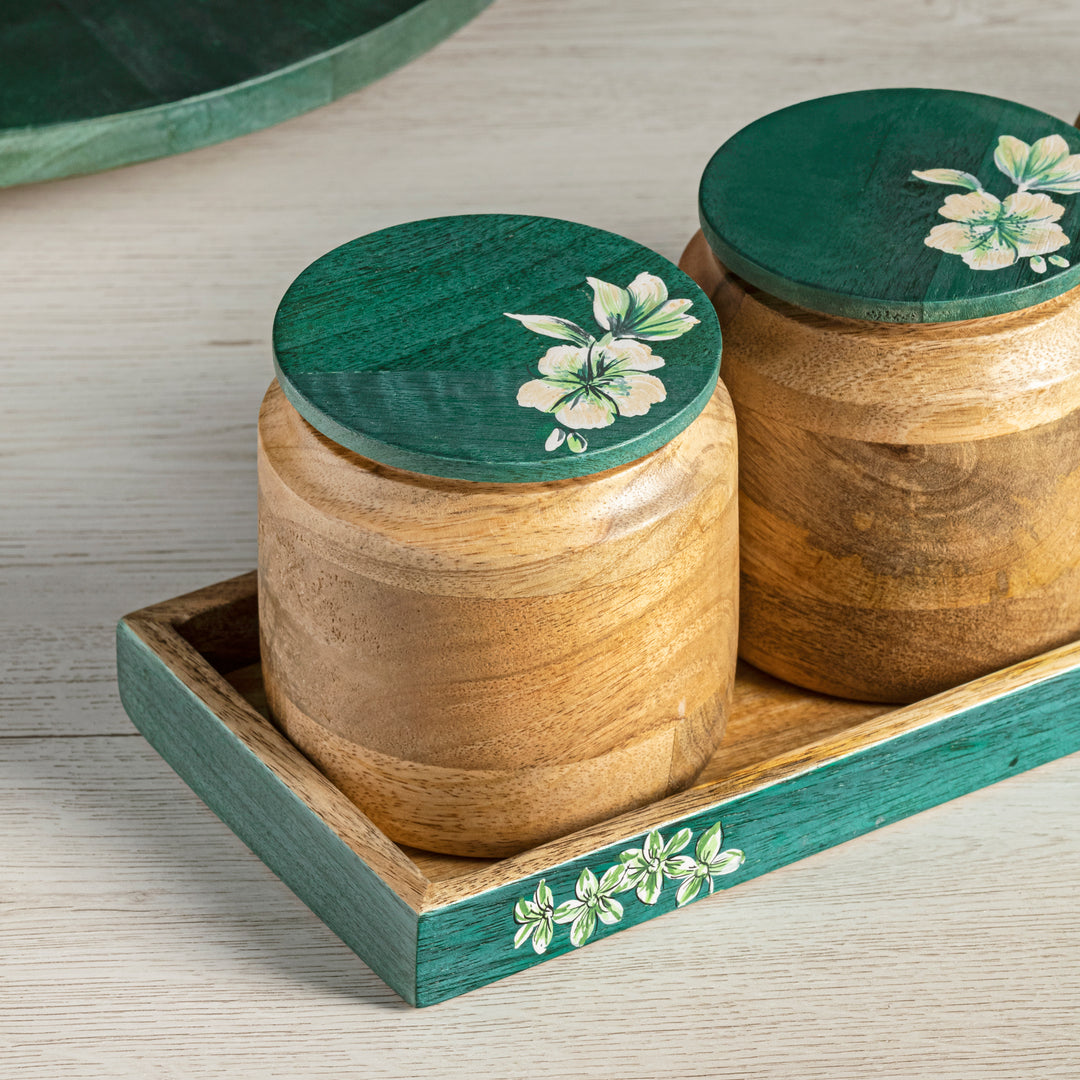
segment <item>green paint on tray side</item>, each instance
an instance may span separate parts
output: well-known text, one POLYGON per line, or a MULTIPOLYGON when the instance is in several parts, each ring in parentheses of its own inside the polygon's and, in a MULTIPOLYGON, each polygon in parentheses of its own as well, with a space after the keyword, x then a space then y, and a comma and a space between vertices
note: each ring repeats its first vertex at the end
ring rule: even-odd
POLYGON ((1023 105, 978 94, 926 89, 885 89, 836 95, 797 104, 762 118, 737 133, 718 150, 704 170, 699 193, 700 218, 707 239, 722 262, 747 281, 784 300, 814 310, 859 319, 888 322, 940 322, 983 317, 1030 307, 1080 285, 1080 194, 1050 192, 1045 198, 1062 211, 1057 223, 1071 243, 1053 250, 1058 259, 1037 273, 1020 248, 1012 264, 998 269, 972 269, 959 254, 926 245, 931 230, 948 222, 939 212, 950 195, 967 196, 970 189, 918 179, 912 171, 951 169, 974 175, 995 200, 1005 200, 1018 187, 994 162, 1000 136, 1013 136, 1030 143, 1050 135, 1062 138, 1070 154, 1080 153, 1080 133, 1062 120, 1023 105))
POLYGON ((122 620, 117 629, 118 678, 122 702, 132 722, 186 783, 303 902, 405 1000, 416 1005, 415 964, 418 917, 338 836, 270 771, 166 666, 122 620))
POLYGON ((64 5, 18 0, 0 15, 0 69, 6 73, 0 92, 0 187, 86 173, 191 150, 261 129, 328 103, 378 79, 420 55, 457 30, 492 2, 488 0, 320 0, 316 4, 279 0, 260 9, 261 34, 250 34, 251 8, 234 0, 164 5, 153 0, 111 0, 106 4, 69 0, 64 5))
POLYGON ((714 391, 720 362, 720 331, 712 305, 693 281, 660 255, 624 237, 575 223, 546 218, 490 214, 437 218, 384 229, 339 247, 303 270, 281 301, 274 329, 275 366, 284 392, 302 416, 335 442, 384 464, 441 477, 492 482, 537 482, 587 475, 635 460, 667 443, 697 416, 714 391), (597 318, 588 277, 626 287, 642 274, 663 282, 669 301, 685 299, 692 309, 676 335, 650 338, 646 329, 621 332, 652 366, 629 376, 663 387, 663 399, 646 403, 638 416, 621 412, 605 425, 585 427, 586 450, 575 454, 564 444, 547 445, 558 417, 518 400, 523 388, 540 378, 540 361, 552 349, 573 350, 573 343, 536 333, 505 313, 556 316, 601 340, 606 328, 597 318))
MULTIPOLYGON (((683 825, 693 829, 695 839, 718 820, 723 824, 724 844, 745 851, 745 863, 738 871, 716 879, 716 888, 727 888, 903 818, 1080 749, 1080 667, 971 708, 766 789, 724 801, 660 829, 666 839, 683 825)), ((519 898, 531 898, 542 877, 558 899, 573 896, 575 883, 586 866, 599 877, 626 847, 643 845, 641 835, 510 885, 420 916, 417 961, 417 1005, 428 1005, 449 998, 574 949, 566 932, 556 934, 546 953, 538 956, 527 943, 515 950, 513 907, 519 898)), ((612 927, 598 923, 593 941, 675 909, 676 881, 667 881, 654 907, 635 901, 626 903, 623 919, 612 927)))

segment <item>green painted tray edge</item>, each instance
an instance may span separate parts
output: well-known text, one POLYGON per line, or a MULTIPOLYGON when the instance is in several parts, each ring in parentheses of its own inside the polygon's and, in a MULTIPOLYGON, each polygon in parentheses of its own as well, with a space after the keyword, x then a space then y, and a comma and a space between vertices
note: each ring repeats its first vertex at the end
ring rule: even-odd
POLYGON ((417 915, 342 841, 340 837, 267 767, 169 667, 124 619, 116 631, 118 685, 122 704, 135 727, 203 802, 333 931, 409 1004, 417 1004, 416 969, 417 915))
MULTIPOLYGON (((627 848, 641 847, 648 833, 627 831, 625 837, 459 901, 414 912, 342 840, 254 755, 123 619, 117 630, 118 672, 122 703, 135 725, 188 785, 351 949, 411 1005, 436 1004, 573 950, 566 926, 555 926, 556 939, 544 954, 514 944, 514 904, 533 895, 542 878, 553 888, 557 902, 573 897, 576 878, 587 867, 599 877, 627 848)), ((724 849, 744 852, 745 863, 713 881, 719 891, 1080 749, 1080 644, 1064 647, 1028 664, 1067 654, 1070 662, 1043 674, 1037 667, 1031 681, 840 758, 809 766, 805 771, 679 814, 677 796, 666 802, 672 809, 652 826, 668 839, 682 827, 694 833, 681 853, 691 853, 707 828, 722 824, 724 849)), ((616 926, 599 926, 587 944, 676 909, 674 881, 666 880, 655 905, 642 904, 632 892, 620 894, 625 916, 616 926)))
POLYGON ((362 36, 271 73, 223 89, 140 110, 51 125, 0 131, 0 188, 96 172, 197 149, 265 128, 332 102, 379 79, 421 55, 461 28, 494 0, 427 0, 362 36))
MULTIPOLYGON (((734 872, 713 878, 718 892, 948 801, 1080 750, 1080 655, 1072 669, 943 718, 924 727, 796 776, 733 798, 720 799, 705 808, 657 826, 667 841, 681 828, 691 828, 692 838, 679 854, 689 854, 707 829, 721 822, 724 849, 742 852, 746 861, 734 872)), ((529 947, 514 949, 514 905, 521 897, 530 900, 542 878, 553 891, 556 904, 573 898, 575 882, 586 867, 599 879, 625 849, 642 847, 644 832, 497 889, 420 915, 417 984, 418 1005, 442 1001, 574 949, 565 926, 555 926, 555 939, 547 954, 535 955, 529 947)), ((677 880, 666 880, 656 905, 641 903, 632 891, 616 895, 624 907, 624 919, 610 927, 598 922, 593 941, 675 910, 677 880)), ((708 901, 704 888, 694 902, 708 901)))

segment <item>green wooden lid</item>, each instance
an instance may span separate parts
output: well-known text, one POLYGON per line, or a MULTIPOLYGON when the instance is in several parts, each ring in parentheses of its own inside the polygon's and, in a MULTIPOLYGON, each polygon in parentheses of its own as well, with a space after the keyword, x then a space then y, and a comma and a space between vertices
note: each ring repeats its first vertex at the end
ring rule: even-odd
POLYGON ((344 244, 311 264, 292 284, 279 306, 274 329, 275 366, 285 394, 304 418, 335 442, 386 465, 440 477, 497 482, 534 482, 586 475, 638 459, 672 439, 699 414, 717 384, 721 336, 711 303, 690 278, 657 253, 616 234, 556 219, 510 215, 473 215, 430 219, 389 228, 344 244))
POLYGON ((887 89, 841 94, 808 101, 765 116, 735 134, 712 157, 701 180, 699 206, 704 235, 721 261, 739 276, 779 298, 820 312, 884 322, 942 322, 990 316, 1032 306, 1080 285, 1080 262, 1072 246, 1080 231, 1080 131, 1040 111, 1008 101, 971 93, 922 89, 887 89))

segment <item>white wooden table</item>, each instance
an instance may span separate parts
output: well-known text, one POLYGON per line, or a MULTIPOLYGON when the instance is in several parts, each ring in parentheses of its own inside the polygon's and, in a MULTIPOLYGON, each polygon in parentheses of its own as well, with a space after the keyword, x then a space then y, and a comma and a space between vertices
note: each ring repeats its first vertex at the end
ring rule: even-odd
POLYGON ((305 263, 346 239, 401 220, 445 213, 502 210, 564 216, 624 233, 674 258, 695 227, 696 179, 713 148, 759 114, 809 96, 875 85, 943 85, 1007 96, 1071 119, 1080 107, 1080 6, 1011 0, 717 4, 714 0, 502 0, 457 36, 383 82, 320 111, 231 143, 110 173, 0 193, 0 364, 0 1078, 410 1077, 833 1078, 873 1076, 954 1079, 1080 1077, 1080 758, 1065 759, 812 858, 538 968, 425 1011, 405 1007, 195 797, 130 727, 115 693, 112 628, 121 613, 249 569, 255 562, 254 419, 271 371, 268 330, 279 295, 305 263))

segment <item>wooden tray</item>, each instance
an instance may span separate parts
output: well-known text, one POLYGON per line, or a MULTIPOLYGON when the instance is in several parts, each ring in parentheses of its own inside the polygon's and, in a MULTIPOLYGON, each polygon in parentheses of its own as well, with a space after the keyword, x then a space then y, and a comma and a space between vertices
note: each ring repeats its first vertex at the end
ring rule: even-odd
POLYGON ((1080 643, 1073 644, 913 705, 901 707, 842 701, 804 692, 747 667, 740 671, 729 735, 696 787, 665 800, 504 860, 463 859, 406 849, 393 843, 311 765, 266 718, 258 660, 256 575, 252 573, 128 615, 117 628, 120 696, 135 725, 187 783, 290 888, 403 998, 420 1007, 449 998, 623 929, 911 814, 1080 749, 1080 643))
POLYGON ((239 0, 201 0, 197 3, 123 0, 103 4, 85 0, 48 4, 35 0, 7 0, 0 15, 0 187, 86 173, 186 151, 258 130, 333 101, 383 76, 426 51, 477 15, 492 0, 334 0, 330 3, 284 0, 254 7, 239 0))

